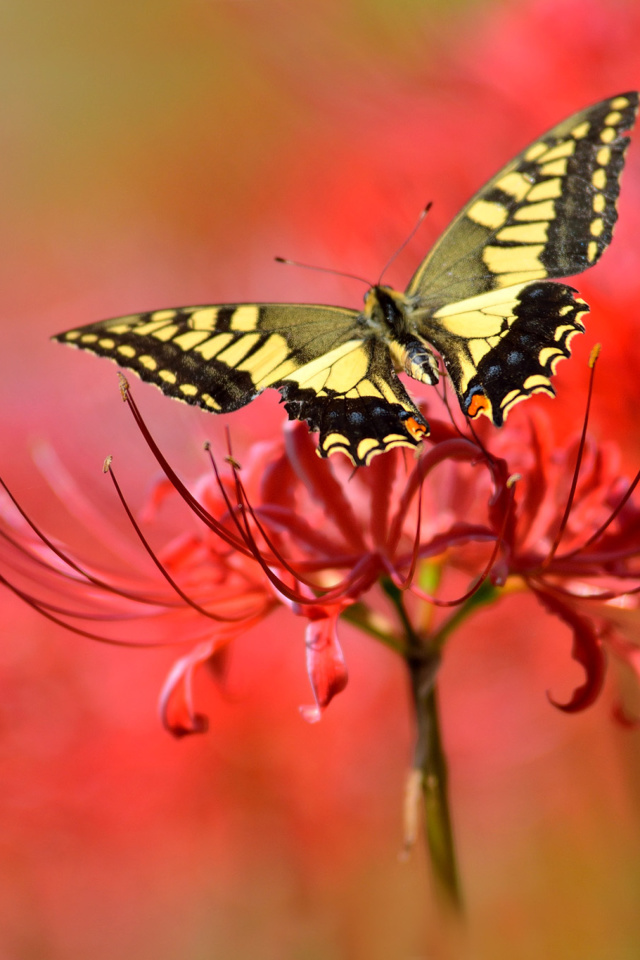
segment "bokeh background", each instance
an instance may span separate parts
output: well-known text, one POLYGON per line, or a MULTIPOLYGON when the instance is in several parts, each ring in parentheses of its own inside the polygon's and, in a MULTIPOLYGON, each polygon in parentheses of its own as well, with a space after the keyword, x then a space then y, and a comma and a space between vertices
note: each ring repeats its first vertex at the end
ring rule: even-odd
MULTIPOLYGON (((435 908, 424 854, 400 863, 402 794, 412 746, 406 677, 391 654, 344 626, 342 634, 351 683, 315 727, 302 722, 297 705, 308 702, 301 624, 282 613, 234 645, 226 694, 203 682, 197 697, 212 719, 209 735, 175 742, 160 728, 154 703, 173 653, 104 648, 47 624, 8 595, 1 598, 0 691, 0 959, 5 960, 204 960, 210 958, 313 960, 469 958, 631 960, 640 952, 640 735, 611 723, 612 688, 585 714, 569 717, 551 708, 544 691, 566 696, 581 674, 569 661, 570 639, 524 598, 483 612, 451 641, 442 674, 444 733, 450 758, 453 808, 469 917, 466 932, 454 931, 435 908)), ((132 503, 141 505, 157 473, 119 400, 114 366, 49 342, 51 333, 107 316, 188 303, 279 299, 358 304, 363 292, 358 283, 274 264, 275 254, 376 277, 429 199, 435 203, 426 223, 389 272, 388 281, 403 286, 427 247, 470 194, 528 141, 576 109, 640 84, 640 6, 633 0, 455 0, 109 0, 8 0, 0 6, 1 471, 46 529, 65 536, 68 522, 37 463, 46 443, 117 531, 126 529, 100 465, 111 452, 132 503)), ((640 143, 631 148, 614 247, 579 286, 593 309, 588 330, 558 374, 558 400, 534 399, 552 415, 559 438, 577 429, 585 399, 585 360, 594 342, 604 342, 593 424, 598 437, 620 442, 629 470, 638 464, 640 143)), ((139 385, 135 394, 163 447, 186 478, 202 469, 201 440, 221 441, 224 423, 139 385)), ((277 431, 284 415, 273 393, 228 419, 237 449, 277 431)), ((99 559, 101 545, 73 531, 83 550, 99 559)))

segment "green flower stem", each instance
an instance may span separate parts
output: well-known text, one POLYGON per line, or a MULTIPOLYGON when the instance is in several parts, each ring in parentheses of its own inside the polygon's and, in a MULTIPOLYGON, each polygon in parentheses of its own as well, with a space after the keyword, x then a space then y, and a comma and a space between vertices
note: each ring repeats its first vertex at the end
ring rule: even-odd
POLYGON ((341 615, 341 619, 351 623, 370 636, 378 640, 398 654, 404 656, 406 651, 404 643, 391 633, 393 627, 391 623, 384 621, 363 603, 357 602, 346 608, 341 615))
POLYGON ((480 586, 473 595, 464 602, 439 628, 429 639, 430 646, 440 651, 449 637, 460 624, 469 617, 469 615, 479 607, 492 603, 501 595, 501 591, 486 580, 480 586))
POLYGON ((419 775, 423 801, 426 837, 434 876, 440 893, 447 904, 458 913, 462 907, 462 902, 449 806, 447 766, 441 738, 436 685, 436 677, 440 662, 439 647, 418 634, 413 628, 404 604, 402 593, 389 581, 384 581, 383 587, 396 609, 404 629, 407 648, 405 656, 409 672, 416 722, 416 739, 413 767, 419 775))
MULTIPOLYGON (((445 903, 457 913, 462 911, 462 898, 459 880, 448 794, 448 779, 447 764, 441 736, 436 679, 444 645, 455 629, 478 608, 494 601, 504 592, 486 581, 435 630, 430 630, 432 615, 422 616, 422 630, 414 627, 405 606, 403 593, 388 578, 381 580, 381 587, 390 600, 400 620, 403 633, 398 637, 392 623, 360 602, 343 611, 343 617, 402 656, 408 667, 416 724, 416 739, 408 806, 414 803, 413 788, 422 793, 425 832, 435 881, 445 903)), ((432 594, 437 590, 441 570, 437 564, 424 564, 421 571, 420 585, 432 594)), ((413 823, 406 841, 410 845, 413 841, 413 823)))
POLYGON ((446 759, 441 739, 435 671, 425 685, 418 672, 411 672, 411 678, 418 729, 418 733, 414 758, 414 766, 421 771, 421 783, 424 807, 426 835, 434 876, 444 900, 458 912, 462 911, 462 900, 448 797, 448 776, 446 759))

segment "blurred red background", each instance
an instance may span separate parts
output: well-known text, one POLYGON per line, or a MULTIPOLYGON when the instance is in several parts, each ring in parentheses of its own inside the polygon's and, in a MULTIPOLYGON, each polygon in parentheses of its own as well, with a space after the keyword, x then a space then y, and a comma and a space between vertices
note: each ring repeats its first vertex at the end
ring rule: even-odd
MULTIPOLYGON (((394 656, 344 625, 341 631, 351 682, 317 726, 305 725, 296 707, 309 701, 301 623, 282 612, 234 645, 227 697, 203 683, 197 693, 212 721, 209 735, 175 742, 161 729, 154 704, 173 652, 111 650, 66 634, 3 595, 0 675, 0 958, 25 958, 321 958, 627 958, 638 954, 640 736, 610 723, 611 691, 584 715, 565 716, 547 704, 546 689, 562 700, 579 678, 567 637, 526 597, 482 612, 449 643, 442 675, 443 728, 451 765, 453 811, 470 920, 464 937, 448 929, 433 907, 424 854, 400 863, 402 791, 412 749, 406 678, 394 656)), ((402 287, 427 248, 475 188, 530 140, 566 115, 604 97, 639 86, 640 7, 632 0, 566 0, 470 4, 377 0, 235 2, 118 0, 98 8, 72 0, 25 0, 0 11, 0 106, 3 164, 0 274, 3 294, 0 399, 3 411, 1 471, 47 530, 65 533, 59 508, 32 460, 33 445, 46 440, 113 524, 126 529, 100 468, 110 452, 134 503, 141 504, 156 473, 118 396, 114 366, 48 342, 54 332, 111 315, 188 303, 279 299, 358 304, 363 290, 354 282, 273 264, 275 254, 376 277, 429 199, 435 201, 429 219, 389 272, 388 281, 402 287)), ((560 366, 556 400, 533 399, 554 415, 559 437, 578 427, 586 389, 585 362, 593 342, 603 342, 593 422, 596 435, 618 440, 631 470, 640 452, 637 429, 640 143, 630 149, 614 247, 578 285, 593 311, 571 361, 560 366)), ((137 399, 172 463, 188 478, 202 470, 201 441, 221 438, 225 423, 136 384, 137 399)), ((228 420, 237 448, 278 431, 284 412, 272 392, 228 420)))

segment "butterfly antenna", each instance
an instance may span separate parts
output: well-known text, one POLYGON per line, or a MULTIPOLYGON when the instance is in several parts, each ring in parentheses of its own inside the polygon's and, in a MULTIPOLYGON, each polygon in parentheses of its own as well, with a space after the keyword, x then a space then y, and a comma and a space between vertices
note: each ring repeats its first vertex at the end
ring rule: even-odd
POLYGON ((420 213, 418 218, 414 226, 407 237, 392 255, 382 270, 378 282, 380 286, 384 275, 400 254, 414 237, 432 206, 432 201, 429 201, 420 213))
POLYGON ((331 268, 322 267, 276 256, 274 260, 279 263, 290 265, 302 268, 330 274, 356 280, 365 284, 369 287, 373 286, 370 281, 357 275, 331 268))

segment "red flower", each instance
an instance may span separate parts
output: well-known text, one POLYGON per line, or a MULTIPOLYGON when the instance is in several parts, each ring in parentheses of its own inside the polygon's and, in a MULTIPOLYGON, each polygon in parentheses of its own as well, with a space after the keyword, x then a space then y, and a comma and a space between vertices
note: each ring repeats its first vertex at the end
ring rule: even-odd
POLYGON ((489 578, 507 593, 529 588, 548 612, 560 618, 573 633, 573 656, 585 670, 585 681, 565 704, 553 703, 566 712, 575 712, 592 704, 603 686, 606 662, 603 644, 637 671, 637 646, 640 641, 640 510, 631 498, 640 474, 630 483, 619 473, 620 454, 613 443, 599 445, 583 430, 581 438, 558 449, 551 445, 552 426, 540 413, 530 412, 528 420, 520 419, 492 438, 490 458, 495 489, 489 516, 494 532, 501 542, 501 551, 489 578))
MULTIPOLYGON (((551 446, 549 425, 539 415, 516 419, 492 439, 491 451, 477 438, 466 439, 455 428, 431 417, 433 445, 412 463, 398 450, 375 459, 369 467, 354 472, 344 458, 319 459, 305 425, 288 424, 281 442, 255 444, 242 468, 230 456, 222 473, 211 455, 212 471, 200 479, 194 494, 181 482, 156 445, 127 389, 125 394, 138 426, 165 473, 146 512, 149 522, 168 497, 177 493, 199 521, 193 532, 179 536, 156 555, 129 509, 109 462, 105 465, 140 541, 166 582, 163 591, 139 578, 135 590, 127 577, 104 573, 78 563, 23 517, 4 538, 31 561, 31 570, 46 593, 37 597, 8 575, 1 580, 46 617, 82 635, 117 643, 135 642, 85 629, 77 620, 143 621, 146 642, 167 642, 168 636, 196 645, 174 665, 160 698, 163 724, 177 736, 207 730, 207 721, 194 707, 193 676, 204 664, 216 672, 228 642, 260 621, 279 603, 306 620, 307 667, 316 706, 301 708, 305 719, 314 720, 347 683, 347 672, 336 628, 341 614, 409 658, 412 637, 377 609, 372 591, 380 584, 435 607, 460 607, 449 620, 421 632, 425 648, 436 654, 461 616, 471 613, 478 601, 477 591, 486 579, 483 601, 527 587, 549 612, 565 622, 574 636, 573 657, 585 668, 586 680, 560 708, 570 712, 589 706, 600 691, 606 670, 602 641, 631 664, 624 641, 613 637, 620 624, 620 597, 635 611, 640 573, 640 512, 630 499, 631 488, 618 473, 616 451, 586 438, 559 451, 551 446), (463 571, 471 580, 469 587, 451 598, 427 594, 419 585, 430 568, 447 584, 446 571, 463 571), (62 607, 46 598, 62 582, 74 593, 76 608, 62 607)), ((418 617, 427 627, 430 620, 423 612, 418 617)))
MULTIPOLYGON (((129 393, 128 402, 145 437, 174 488, 203 521, 199 535, 181 544, 179 567, 206 569, 208 548, 216 555, 221 538, 228 550, 227 564, 240 564, 243 570, 252 570, 252 576, 266 594, 309 622, 306 631, 307 668, 316 706, 302 708, 303 717, 312 722, 347 683, 347 672, 337 633, 337 619, 387 577, 410 584, 418 559, 441 553, 447 546, 494 539, 485 523, 469 524, 444 511, 434 519, 423 512, 419 495, 425 479, 435 467, 447 461, 478 459, 478 448, 449 427, 440 426, 441 440, 413 466, 406 466, 402 453, 396 451, 375 459, 368 469, 355 472, 344 458, 319 459, 307 428, 299 423, 287 424, 282 442, 256 444, 242 469, 230 456, 223 474, 211 457, 213 471, 198 484, 198 501, 181 483, 153 441, 129 393)), ((219 646, 201 644, 178 662, 167 682, 161 699, 164 722, 174 733, 199 732, 207 727, 192 705, 193 671, 208 662, 219 646)), ((399 648, 396 629, 387 623, 379 638, 399 648)), ((366 626, 367 612, 361 614, 361 625, 366 626)))
MULTIPOLYGON (((111 644, 126 646, 149 646, 179 642, 197 644, 194 651, 179 662, 185 685, 183 703, 173 699, 165 703, 163 715, 166 725, 177 735, 205 728, 202 721, 191 708, 189 694, 190 663, 197 663, 203 649, 210 663, 231 639, 262 620, 277 603, 272 593, 255 573, 254 565, 228 547, 222 539, 211 537, 205 542, 197 536, 183 536, 167 545, 160 557, 155 554, 129 510, 111 468, 110 458, 104 468, 109 471, 141 542, 162 575, 164 583, 139 574, 140 557, 109 530, 100 515, 91 509, 57 462, 52 470, 70 508, 91 530, 106 533, 103 548, 119 556, 117 571, 98 568, 96 564, 80 563, 67 548, 46 536, 24 512, 1 479, 6 495, 2 508, 5 526, 1 533, 5 553, 0 582, 49 620, 77 634, 111 644), (131 636, 122 635, 121 624, 127 624, 131 636), (102 632, 96 632, 95 623, 102 624, 102 632)), ((167 495, 161 485, 152 499, 156 504, 167 495)))
MULTIPOLYGON (((235 636, 260 622, 279 602, 308 622, 306 634, 307 665, 316 705, 302 710, 306 719, 315 720, 348 680, 336 629, 338 617, 387 577, 408 586, 420 561, 454 546, 495 539, 485 522, 469 523, 448 509, 434 514, 423 508, 420 493, 425 480, 439 464, 450 471, 453 462, 474 461, 482 456, 475 444, 458 436, 451 427, 433 425, 438 442, 415 463, 407 463, 399 451, 377 458, 369 468, 354 473, 343 457, 320 461, 305 425, 289 425, 282 442, 255 444, 242 470, 230 457, 222 475, 212 457, 213 471, 199 481, 195 494, 184 486, 158 449, 129 394, 127 398, 141 430, 168 478, 155 489, 147 514, 148 521, 171 493, 178 493, 199 522, 194 532, 179 537, 155 553, 127 504, 109 461, 105 464, 140 542, 164 579, 163 588, 138 575, 111 574, 75 560, 22 514, 4 539, 31 562, 23 575, 39 584, 37 593, 8 573, 1 582, 47 618, 79 634, 112 643, 165 643, 176 637, 196 645, 172 669, 161 698, 162 721, 176 735, 204 731, 206 723, 193 704, 193 675, 203 665, 216 666, 221 651, 235 636), (136 623, 136 638, 128 639, 107 630, 109 621, 136 623), (65 607, 51 601, 49 593, 58 595, 62 586, 70 599, 65 607), (103 621, 105 634, 88 628, 86 621, 103 621)), ((387 622, 376 633, 389 644, 402 648, 397 629, 387 622)), ((358 612, 361 624, 367 627, 368 610, 358 612)))

